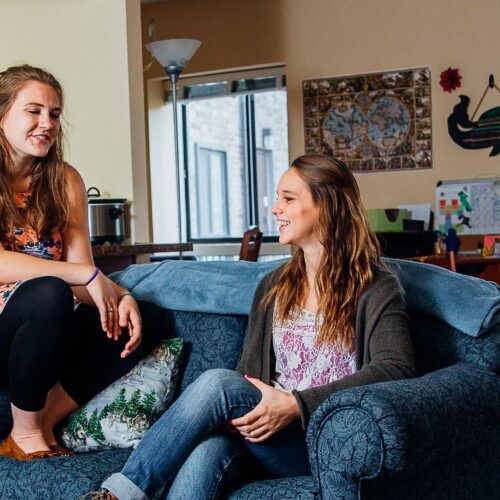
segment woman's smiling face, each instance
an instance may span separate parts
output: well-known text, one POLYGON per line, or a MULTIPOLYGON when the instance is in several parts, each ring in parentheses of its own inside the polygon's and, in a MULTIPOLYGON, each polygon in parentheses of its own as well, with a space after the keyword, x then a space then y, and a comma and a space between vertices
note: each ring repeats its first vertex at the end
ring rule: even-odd
POLYGON ((319 243, 315 233, 316 224, 319 219, 319 208, 314 202, 310 191, 307 185, 292 166, 282 176, 279 182, 277 190, 277 200, 273 206, 272 211, 276 218, 279 228, 280 235, 279 240, 281 244, 293 244, 303 249, 309 246, 317 246, 319 243))
POLYGON ((62 112, 59 98, 55 90, 49 85, 35 81, 28 81, 18 92, 15 99, 0 125, 9 144, 13 150, 13 160, 15 165, 30 159, 45 157, 56 140, 60 131, 60 116, 62 112))

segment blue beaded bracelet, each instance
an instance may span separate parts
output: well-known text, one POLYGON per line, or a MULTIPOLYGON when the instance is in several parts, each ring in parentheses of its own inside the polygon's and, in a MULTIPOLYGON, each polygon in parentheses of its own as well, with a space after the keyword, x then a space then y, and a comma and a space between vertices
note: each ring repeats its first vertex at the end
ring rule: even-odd
POLYGON ((90 278, 86 283, 84 286, 87 286, 96 278, 100 271, 98 267, 96 267, 94 272, 90 278))

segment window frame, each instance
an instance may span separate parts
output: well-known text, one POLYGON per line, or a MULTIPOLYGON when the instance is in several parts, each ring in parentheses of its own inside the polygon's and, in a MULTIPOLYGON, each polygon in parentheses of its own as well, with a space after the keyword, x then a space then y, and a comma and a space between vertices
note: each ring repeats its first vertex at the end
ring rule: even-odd
MULTIPOLYGON (((201 76, 193 75, 179 78, 179 96, 178 105, 180 109, 180 121, 179 148, 182 152, 181 165, 181 174, 184 179, 184 191, 183 195, 184 207, 179 207, 185 215, 186 240, 196 244, 231 243, 240 242, 243 235, 236 237, 206 238, 192 238, 192 224, 190 214, 191 204, 189 185, 189 163, 187 117, 187 104, 195 100, 216 99, 217 95, 208 95, 199 97, 181 98, 184 94, 183 89, 195 83, 201 84, 205 83, 226 82, 226 92, 220 96, 241 96, 243 128, 243 137, 245 180, 248 190, 245 202, 247 203, 247 216, 246 227, 258 225, 259 219, 258 206, 257 149, 255 119, 255 106, 254 95, 263 92, 277 91, 286 89, 285 65, 273 65, 268 67, 253 70, 235 71, 208 74, 201 76), (246 79, 259 78, 269 76, 276 76, 276 87, 256 90, 235 91, 235 82, 246 79)), ((264 235, 263 242, 278 242, 280 235, 264 235)), ((171 86, 170 81, 164 81, 165 101, 168 102, 171 86)), ((197 169, 197 158, 194 162, 197 169)), ((229 184, 226 176, 226 186, 229 184)))

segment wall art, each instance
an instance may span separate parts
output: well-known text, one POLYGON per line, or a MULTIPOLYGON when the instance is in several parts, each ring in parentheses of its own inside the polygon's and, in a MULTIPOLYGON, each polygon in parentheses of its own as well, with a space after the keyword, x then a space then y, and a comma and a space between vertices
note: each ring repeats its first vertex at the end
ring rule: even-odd
POLYGON ((459 103, 454 106, 452 114, 448 118, 448 129, 450 136, 455 143, 465 149, 476 149, 491 148, 489 156, 493 157, 500 154, 500 106, 494 107, 482 113, 477 121, 474 121, 477 112, 489 90, 495 89, 500 93, 500 89, 495 83, 494 76, 490 74, 488 84, 475 110, 470 119, 468 111, 470 99, 467 95, 459 95, 459 103))
POLYGON ((344 161, 354 172, 374 172, 431 169, 432 163, 431 72, 429 67, 367 74, 325 78, 303 81, 305 148, 306 153, 319 153, 332 155, 344 161))

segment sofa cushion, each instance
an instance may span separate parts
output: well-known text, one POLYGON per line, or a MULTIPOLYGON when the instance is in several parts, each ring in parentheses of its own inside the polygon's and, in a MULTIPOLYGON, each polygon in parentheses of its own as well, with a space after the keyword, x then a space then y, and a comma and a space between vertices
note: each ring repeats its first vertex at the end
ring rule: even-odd
POLYGON ((103 479, 112 473, 121 470, 131 451, 130 449, 118 449, 74 455, 76 456, 29 461, 21 461, 0 457, 0 499, 19 500, 33 499, 40 500, 74 500, 88 492, 98 490, 103 479))
MULTIPOLYGON (((180 310, 224 314, 248 314, 256 286, 262 277, 287 260, 267 262, 236 262, 232 261, 212 262, 167 261, 160 264, 131 265, 126 271, 110 276, 121 285, 132 290, 136 298, 152 302, 164 308, 180 310)), ((421 311, 431 314, 468 335, 479 336, 500 323, 500 287, 494 283, 452 272, 429 264, 393 259, 383 259, 398 277, 403 287, 409 311, 421 311)))
POLYGON ((106 388, 70 415, 61 432, 61 443, 74 451, 82 452, 114 448, 135 448, 148 430, 167 408, 174 396, 182 351, 182 341, 179 337, 162 341, 148 356, 142 360, 129 372, 106 388))
POLYGON ((313 481, 311 476, 299 476, 297 477, 258 481, 246 485, 240 488, 229 496, 229 500, 253 500, 257 499, 274 500, 312 500, 315 498, 314 493, 313 481))

